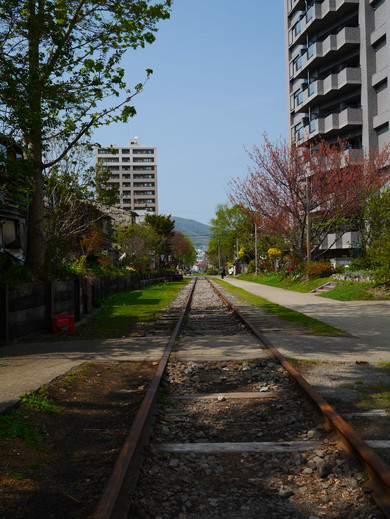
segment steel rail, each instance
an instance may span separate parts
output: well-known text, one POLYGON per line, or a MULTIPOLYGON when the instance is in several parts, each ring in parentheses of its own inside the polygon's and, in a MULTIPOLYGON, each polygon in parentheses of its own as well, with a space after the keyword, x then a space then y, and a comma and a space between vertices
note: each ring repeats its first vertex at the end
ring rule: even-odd
POLYGON ((387 518, 390 518, 390 468, 380 456, 370 448, 367 444, 337 412, 332 407, 323 397, 318 394, 315 390, 299 372, 294 368, 271 342, 268 338, 263 335, 220 291, 210 279, 206 278, 222 301, 233 311, 281 364, 302 391, 306 395, 325 418, 327 422, 340 437, 346 449, 359 460, 364 467, 371 479, 370 484, 372 492, 372 496, 387 518))
POLYGON ((176 339, 188 310, 197 280, 196 277, 187 297, 176 326, 167 344, 152 380, 131 427, 127 437, 117 459, 110 477, 96 506, 92 515, 92 519, 126 519, 131 506, 131 498, 130 493, 136 481, 134 473, 138 472, 140 451, 146 442, 147 430, 151 417, 151 413, 158 389, 176 339))

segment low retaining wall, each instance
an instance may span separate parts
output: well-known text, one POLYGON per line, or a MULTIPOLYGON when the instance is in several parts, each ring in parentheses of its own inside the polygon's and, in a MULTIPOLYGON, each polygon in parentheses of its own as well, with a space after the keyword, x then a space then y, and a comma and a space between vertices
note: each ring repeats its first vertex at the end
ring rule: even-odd
POLYGON ((131 274, 123 276, 102 276, 91 280, 79 279, 58 280, 46 282, 34 282, 22 284, 13 289, 4 284, 0 285, 0 341, 6 341, 17 338, 32 332, 43 331, 51 332, 53 315, 73 314, 76 322, 100 305, 99 301, 113 293, 138 289, 143 286, 155 284, 174 279, 175 274, 171 272, 152 272, 145 274, 131 274))

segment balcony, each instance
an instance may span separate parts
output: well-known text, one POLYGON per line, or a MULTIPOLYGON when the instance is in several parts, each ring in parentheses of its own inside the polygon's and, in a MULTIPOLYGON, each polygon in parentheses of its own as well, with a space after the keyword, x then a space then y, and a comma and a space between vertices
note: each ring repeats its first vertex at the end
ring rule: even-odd
POLYGON ((337 249, 348 249, 352 247, 356 246, 356 244, 360 243, 360 234, 356 231, 349 231, 340 236, 336 235, 335 233, 331 233, 327 235, 321 244, 319 248, 320 250, 337 249))
POLYGON ((354 128, 355 127, 361 127, 363 121, 362 108, 346 108, 340 112, 330 114, 325 117, 318 117, 317 119, 313 119, 307 124, 300 129, 296 136, 296 142, 299 146, 306 141, 315 137, 323 136, 332 132, 337 132, 348 127, 354 128))
POLYGON ((330 34, 323 42, 318 41, 310 44, 301 58, 301 65, 299 70, 294 71, 294 79, 299 78, 303 78, 307 76, 307 70, 309 66, 315 65, 318 60, 324 61, 325 58, 330 61, 334 58, 334 54, 342 50, 346 52, 360 43, 360 31, 359 27, 345 27, 336 34, 330 34))
POLYGON ((317 80, 310 83, 307 89, 303 91, 302 98, 302 102, 299 107, 299 111, 307 111, 307 106, 313 102, 318 103, 320 97, 322 102, 324 98, 330 98, 335 95, 340 95, 341 91, 356 85, 361 85, 361 71, 360 67, 347 67, 336 74, 329 74, 326 78, 317 80))
POLYGON ((306 40, 306 32, 310 27, 310 32, 317 31, 319 27, 324 25, 324 23, 331 23, 349 10, 354 5, 359 6, 359 0, 325 0, 321 3, 315 3, 307 9, 306 13, 302 17, 300 23, 300 32, 297 34, 292 33, 289 39, 290 46, 306 40))

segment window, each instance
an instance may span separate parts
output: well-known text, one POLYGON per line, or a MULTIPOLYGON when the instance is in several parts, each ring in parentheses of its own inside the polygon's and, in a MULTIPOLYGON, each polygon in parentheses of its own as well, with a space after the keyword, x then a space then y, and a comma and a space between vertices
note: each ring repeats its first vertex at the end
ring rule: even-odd
POLYGON ((126 204, 131 204, 131 199, 123 199, 123 203, 126 204))
POLYGON ((301 68, 302 64, 302 57, 299 55, 292 61, 290 69, 290 74, 292 75, 298 71, 301 68))
POLYGON ((119 174, 111 174, 111 179, 119 179, 119 174))
POLYGON ((155 185, 155 183, 153 182, 134 182, 134 187, 154 187, 155 185))
POLYGON ((130 179, 131 177, 131 175, 129 174, 122 174, 122 178, 125 179, 130 179))
POLYGON ((98 150, 98 154, 114 154, 115 152, 114 150, 110 149, 101 148, 99 149, 98 150))
POLYGON ((133 154, 153 154, 154 152, 154 150, 152 149, 133 149, 133 154))
POLYGON ((309 84, 308 89, 308 95, 310 96, 314 94, 315 87, 314 89, 315 82, 313 81, 309 84))
POLYGON ((136 171, 143 171, 150 170, 154 171, 154 166, 133 166, 133 170, 136 171))
POLYGON ((298 105, 302 104, 303 100, 303 93, 301 89, 298 89, 294 94, 294 106, 298 106, 298 105))
POLYGON ((122 154, 130 154, 130 149, 122 149, 122 154))
POLYGON ((314 43, 312 43, 308 46, 307 53, 307 59, 310 59, 314 54, 314 43))
POLYGON ((309 124, 309 129, 310 133, 314 132, 316 130, 317 124, 316 119, 312 119, 309 124))
POLYGON ((135 179, 152 179, 154 178, 154 174, 134 174, 133 177, 135 179))
POLYGON ((122 166, 122 170, 125 171, 130 171, 130 166, 122 166))
POLYGON ((135 158, 134 157, 133 162, 154 162, 154 158, 135 158))
POLYGON ((122 186, 125 187, 131 187, 131 183, 129 182, 123 182, 122 186))
POLYGON ((124 157, 123 159, 122 157, 122 162, 125 163, 126 163, 130 162, 130 158, 124 157))
POLYGON ((108 166, 108 169, 111 171, 119 171, 119 166, 108 166))
POLYGON ((109 163, 110 162, 119 162, 119 158, 111 157, 105 157, 103 158, 99 158, 98 161, 101 162, 109 163))
POLYGON ((292 29, 294 34, 294 36, 298 36, 298 35, 301 31, 301 21, 299 20, 293 27, 292 29))
POLYGON ((155 195, 155 192, 150 190, 151 191, 134 191, 134 195, 138 195, 142 196, 143 194, 143 196, 148 195, 155 195))
POLYGON ((313 17, 313 6, 310 6, 307 11, 306 14, 306 21, 309 22, 313 17))
POLYGON ((124 195, 131 195, 131 191, 127 190, 125 190, 121 193, 124 195))
POLYGON ((137 204, 144 204, 155 203, 155 199, 134 199, 134 203, 137 204))

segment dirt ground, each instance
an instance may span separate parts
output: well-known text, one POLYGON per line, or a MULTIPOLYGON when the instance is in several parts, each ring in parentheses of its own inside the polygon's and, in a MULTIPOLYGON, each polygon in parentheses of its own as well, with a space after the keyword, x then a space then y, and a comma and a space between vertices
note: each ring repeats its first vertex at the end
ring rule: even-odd
POLYGON ((0 519, 49 519, 53 518, 72 519, 89 517, 102 491, 137 410, 155 370, 153 363, 122 362, 118 363, 88 363, 56 380, 39 391, 32 401, 24 403, 10 414, 0 416, 0 519))

